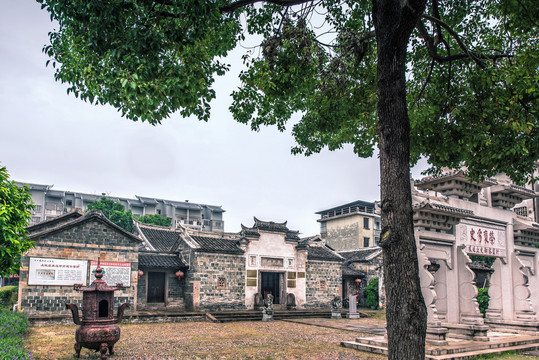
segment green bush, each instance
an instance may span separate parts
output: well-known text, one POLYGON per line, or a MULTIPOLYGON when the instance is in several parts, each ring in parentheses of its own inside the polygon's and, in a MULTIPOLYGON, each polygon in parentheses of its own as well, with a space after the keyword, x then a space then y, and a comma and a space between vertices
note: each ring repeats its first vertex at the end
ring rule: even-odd
POLYGON ((28 320, 23 313, 19 312, 12 313, 11 311, 5 309, 0 311, 0 360, 9 359, 21 359, 19 360, 33 359, 30 352, 24 348, 24 342, 23 337, 28 327, 28 320))
POLYGON ((379 280, 378 278, 374 278, 369 281, 369 282, 367 286, 364 290, 364 294, 366 297, 368 306, 371 307, 377 308, 378 307, 379 297, 378 288, 379 280))
POLYGON ((477 301, 478 301, 480 313, 481 312, 485 317, 486 311, 488 308, 490 298, 488 292, 488 288, 479 288, 478 291, 477 301))
POLYGON ((18 291, 18 287, 16 286, 6 286, 4 287, 0 287, 0 309, 5 308, 7 309, 11 309, 13 305, 17 302, 18 291))

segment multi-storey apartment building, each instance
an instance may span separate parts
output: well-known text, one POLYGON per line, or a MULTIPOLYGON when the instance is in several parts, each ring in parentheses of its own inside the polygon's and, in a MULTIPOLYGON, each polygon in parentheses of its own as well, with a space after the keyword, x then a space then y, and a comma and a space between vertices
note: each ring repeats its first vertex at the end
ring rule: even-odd
POLYGON ((316 212, 321 218, 316 221, 320 222, 322 238, 326 241, 327 245, 338 251, 349 250, 370 247, 377 245, 379 241, 381 225, 381 217, 376 213, 376 203, 358 200, 353 202, 317 212, 316 212))
POLYGON ((158 214, 164 217, 170 217, 174 226, 180 225, 198 230, 224 232, 223 211, 221 206, 192 203, 188 201, 177 201, 146 197, 135 195, 135 198, 114 197, 104 193, 100 195, 63 190, 52 189, 53 185, 32 184, 20 182, 20 186, 27 186, 31 194, 35 207, 30 224, 31 225, 50 219, 75 209, 86 210, 88 204, 105 197, 122 204, 126 211, 130 209, 135 216, 141 216, 149 214, 158 214))

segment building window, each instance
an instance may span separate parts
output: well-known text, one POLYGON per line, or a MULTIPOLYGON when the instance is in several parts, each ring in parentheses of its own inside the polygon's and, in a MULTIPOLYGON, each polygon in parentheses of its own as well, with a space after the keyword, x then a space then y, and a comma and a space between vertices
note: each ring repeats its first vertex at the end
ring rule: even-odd
POLYGON ((370 245, 370 238, 368 237, 364 237, 364 242, 363 247, 369 247, 370 245))
POLYGON ((73 205, 72 200, 66 200, 66 206, 72 206, 73 205))
POLYGON ((365 217, 364 220, 364 229, 368 229, 370 228, 369 219, 370 218, 365 217))
POLYGON ((156 211, 158 215, 161 215, 161 211, 162 210, 158 209, 156 211))
POLYGON ((375 221, 375 230, 380 230, 381 228, 381 226, 380 221, 375 221))
POLYGON ((31 222, 33 223, 37 223, 41 221, 41 217, 37 216, 32 216, 31 218, 31 222))
POLYGON ((514 210, 514 211, 517 215, 527 217, 528 215, 528 210, 526 206, 522 207, 520 207, 512 209, 514 210))
POLYGON ((375 237, 375 245, 379 245, 380 239, 379 237, 375 237))
POLYGON ((256 267, 258 265, 257 260, 257 255, 249 255, 249 266, 252 267, 256 267))
POLYGON ((224 277, 218 277, 217 282, 217 288, 220 289, 226 289, 226 278, 224 277))
POLYGON ((35 205, 34 212, 41 212, 42 210, 42 205, 35 205))

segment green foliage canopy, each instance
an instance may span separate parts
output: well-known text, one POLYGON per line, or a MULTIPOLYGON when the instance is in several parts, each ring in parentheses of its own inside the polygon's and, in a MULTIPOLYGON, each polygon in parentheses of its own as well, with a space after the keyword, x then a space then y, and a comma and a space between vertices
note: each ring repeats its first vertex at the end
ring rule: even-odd
POLYGON ((139 221, 146 224, 150 224, 167 227, 170 227, 172 222, 171 218, 167 217, 162 217, 158 214, 147 214, 149 215, 144 215, 135 219, 139 221))
MULTIPOLYGON (((50 44, 43 47, 56 69, 55 79, 69 84, 68 92, 97 104, 111 104, 129 119, 146 121, 155 124, 179 110, 182 116, 194 115, 203 120, 208 120, 211 100, 216 96, 212 86, 216 76, 223 75, 229 67, 222 58, 248 35, 262 36, 260 47, 244 55, 245 70, 239 75, 243 85, 232 94, 234 102, 230 109, 236 120, 248 124, 255 130, 265 125, 275 125, 282 131, 293 113, 302 113, 302 119, 292 128, 297 144, 291 151, 310 155, 327 147, 332 150, 351 143, 360 157, 371 157, 377 145, 377 49, 371 1, 333 0, 310 1, 294 0, 251 0, 229 1, 158 0, 148 1, 126 0, 37 0, 59 24, 59 30, 50 33, 50 44)), ((432 174, 444 167, 456 168, 466 164, 475 179, 504 171, 518 181, 532 172, 533 162, 539 158, 538 123, 539 54, 537 23, 539 11, 533 0, 501 0, 456 2, 444 0, 428 0, 425 11, 409 39, 406 86, 411 124, 411 164, 423 156, 432 164, 432 174)))
POLYGON ((31 217, 31 212, 34 208, 31 197, 27 187, 20 187, 16 185, 14 181, 10 181, 8 172, 6 167, 0 167, 0 276, 4 277, 17 272, 20 265, 20 255, 32 247, 34 243, 26 236, 26 228, 31 217))
POLYGON ((126 211, 123 205, 105 197, 103 197, 98 201, 93 202, 88 205, 87 210, 100 210, 110 221, 119 226, 125 230, 131 232, 133 224, 132 220, 133 216, 131 210, 126 211))

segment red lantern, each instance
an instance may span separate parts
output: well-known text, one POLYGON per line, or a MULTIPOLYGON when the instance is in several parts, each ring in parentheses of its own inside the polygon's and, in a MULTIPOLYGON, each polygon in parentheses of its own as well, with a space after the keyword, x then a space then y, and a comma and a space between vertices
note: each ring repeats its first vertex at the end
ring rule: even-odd
POLYGON ((138 276, 137 280, 141 280, 140 279, 144 273, 143 272, 142 270, 138 270, 138 276))
POLYGON ((355 282, 357 287, 359 287, 361 282, 361 279, 357 278, 359 279, 355 279, 354 282, 355 282))
POLYGON ((181 271, 177 271, 175 274, 179 281, 180 279, 181 281, 181 279, 184 275, 185 274, 181 271))

